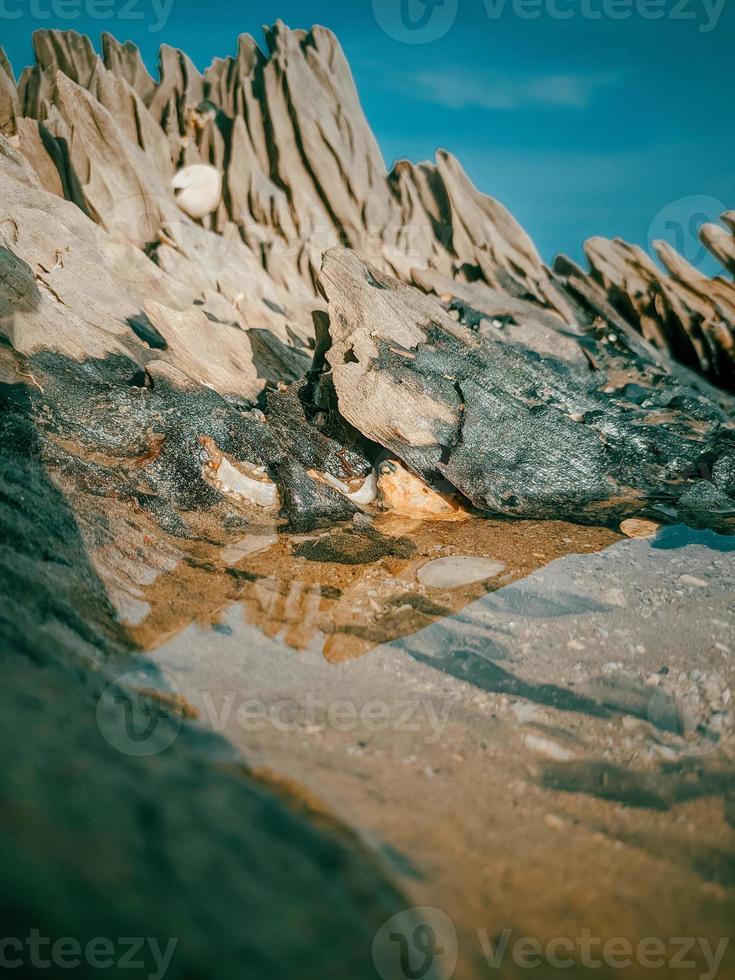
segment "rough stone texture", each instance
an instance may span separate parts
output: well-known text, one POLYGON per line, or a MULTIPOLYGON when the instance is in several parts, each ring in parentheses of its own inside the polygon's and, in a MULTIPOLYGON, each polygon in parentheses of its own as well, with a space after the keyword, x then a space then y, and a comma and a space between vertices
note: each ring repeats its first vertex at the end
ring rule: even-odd
MULTIPOLYGON (((665 242, 655 242, 656 252, 668 275, 639 248, 618 240, 594 238, 586 243, 585 250, 591 269, 587 281, 601 286, 608 300, 621 316, 625 317, 644 337, 682 362, 729 387, 735 383, 735 285, 723 275, 710 279, 699 272, 665 242)), ((701 228, 701 240, 717 259, 732 273, 732 254, 735 244, 732 234, 720 226, 706 225, 701 228)), ((567 283, 573 291, 585 275, 562 258, 554 266, 560 274, 570 273, 567 283)))
POLYGON ((16 119, 18 115, 18 101, 14 76, 10 65, 4 52, 0 46, 0 134, 7 135, 11 134, 15 131, 16 119))
MULTIPOLYGON (((269 467, 291 519, 308 524, 345 512, 336 492, 310 479, 304 446, 321 438, 322 417, 344 451, 360 438, 358 473, 385 447, 430 482, 447 480, 480 509, 500 514, 610 519, 653 508, 657 518, 670 519, 683 493, 689 518, 699 523, 710 498, 691 486, 727 447, 732 402, 672 360, 671 353, 722 381, 728 372, 727 324, 712 317, 731 313, 732 286, 725 280, 693 279, 683 259, 661 248, 673 276, 663 284, 656 266, 639 248, 595 239, 588 243, 591 275, 560 258, 553 273, 542 264, 529 238, 500 204, 476 192, 455 159, 441 150, 435 164, 400 164, 388 175, 362 112, 346 61, 333 35, 322 28, 292 32, 279 22, 266 32, 267 54, 242 36, 236 57, 215 62, 202 76, 182 52, 163 46, 158 83, 148 75, 135 48, 105 36, 101 59, 87 39, 72 32, 39 31, 34 38, 36 64, 20 77, 14 122, 19 150, 2 143, 0 224, 5 305, 3 331, 17 354, 32 358, 47 350, 77 362, 122 357, 130 374, 208 399, 207 391, 254 406, 266 387, 298 381, 315 341, 310 317, 330 302, 311 381, 321 378, 325 347, 332 377, 301 389, 284 426, 273 406, 265 443, 244 438, 233 458, 269 467), (178 209, 169 180, 178 166, 208 162, 223 170, 225 194, 211 220, 195 223, 178 209), (322 253, 335 241, 353 250, 330 255, 322 270, 322 253), (684 314, 698 304, 698 336, 684 314)), ((206 429, 185 436, 193 460, 199 436, 213 437, 206 429)), ((726 255, 725 239, 709 228, 702 234, 726 255)), ((729 506, 719 501, 716 520, 729 522, 729 506)), ((174 489, 173 498, 192 496, 191 484, 174 489)))
MULTIPOLYGON (((556 514, 594 522, 649 509, 670 512, 683 492, 699 484, 702 466, 732 453, 733 436, 727 415, 711 399, 662 372, 657 363, 628 349, 623 360, 629 371, 625 384, 608 385, 616 355, 606 351, 622 342, 616 335, 606 336, 602 344, 587 337, 590 362, 581 366, 481 334, 452 319, 437 301, 376 271, 350 251, 332 250, 325 257, 321 280, 329 305, 331 347, 326 353, 326 383, 334 386, 339 413, 365 436, 387 448, 428 480, 444 477, 482 510, 514 516, 550 517, 556 514)), ((735 517, 735 501, 731 500, 716 510, 725 522, 735 517)))
MULTIPOLYGON (((334 36, 322 27, 292 31, 279 22, 266 31, 264 52, 248 34, 239 37, 236 56, 217 59, 201 74, 184 53, 163 44, 159 58, 159 82, 152 79, 134 45, 103 35, 101 58, 87 39, 73 32, 39 31, 33 36, 37 63, 23 72, 16 91, 10 66, 0 58, 0 133, 20 135, 20 146, 37 171, 43 186, 74 201, 119 242, 134 245, 181 283, 190 297, 220 291, 240 326, 268 326, 287 339, 287 329, 304 340, 310 333, 307 307, 318 307, 317 283, 322 253, 336 244, 352 247, 378 268, 426 290, 457 291, 491 289, 478 304, 502 312, 513 329, 539 340, 551 316, 574 333, 580 324, 579 295, 597 289, 620 318, 659 348, 723 385, 733 386, 735 290, 725 275, 708 280, 663 242, 656 245, 665 273, 639 249, 617 240, 590 239, 585 249, 592 269, 587 274, 561 258, 552 273, 545 267, 528 236, 499 202, 477 192, 454 157, 440 150, 434 163, 400 161, 389 174, 361 109, 348 64, 334 36), (217 236, 197 235, 175 206, 169 180, 176 167, 193 163, 210 163, 222 171, 225 193, 210 223, 217 236), (210 263, 219 248, 248 272, 231 294, 211 278, 210 263)), ((727 213, 721 225, 704 225, 701 240, 731 274, 735 266, 735 240, 727 213)))
MULTIPOLYGON (((373 977, 368 950, 377 927, 404 904, 351 833, 328 819, 320 824, 251 773, 224 741, 196 728, 175 704, 137 695, 138 687, 166 689, 166 680, 147 658, 129 654, 129 643, 87 553, 79 512, 75 516, 49 474, 49 446, 32 421, 21 384, 0 386, 0 528, 0 658, 3 670, 2 738, 14 748, 0 757, 0 776, 6 801, 0 815, 1 915, 5 931, 24 940, 32 929, 53 941, 72 936, 82 945, 102 935, 117 945, 122 936, 154 937, 164 950, 171 938, 177 942, 166 977, 188 978, 292 977, 295 962, 303 978, 373 977), (152 726, 166 751, 140 756, 130 751, 126 724, 139 733, 152 726), (118 696, 102 696, 109 683, 118 683, 118 696)), ((21 975, 40 978, 50 972, 25 961, 21 975)), ((84 958, 74 974, 91 978, 100 972, 84 958)), ((148 970, 135 975, 155 974, 151 953, 143 953, 148 970)), ((131 972, 116 964, 110 972, 121 976, 131 972)))

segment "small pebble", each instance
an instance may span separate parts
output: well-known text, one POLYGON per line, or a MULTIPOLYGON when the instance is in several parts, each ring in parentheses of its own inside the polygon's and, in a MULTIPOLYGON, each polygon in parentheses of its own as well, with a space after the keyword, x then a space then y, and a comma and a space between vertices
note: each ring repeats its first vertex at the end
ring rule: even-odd
POLYGON ((549 813, 545 815, 544 821, 547 826, 557 829, 562 829, 565 825, 565 821, 561 818, 555 814, 549 813))
POLYGON ((560 761, 568 761, 575 757, 573 752, 556 742, 543 736, 528 733, 524 735, 525 745, 532 751, 552 759, 560 761))
POLYGON ((631 518, 621 522, 620 529, 621 533, 630 538, 648 538, 654 536, 660 527, 660 524, 652 521, 641 519, 631 518))
POLYGON ((428 562, 421 567, 417 574, 418 581, 422 584, 432 588, 454 588, 479 582, 496 576, 504 570, 505 566, 503 562, 480 557, 458 555, 436 559, 428 562))
POLYGON ((523 701, 515 701, 511 706, 511 710, 515 716, 518 722, 523 723, 534 721, 538 715, 538 709, 532 703, 523 701))
POLYGON ((603 601, 609 604, 621 607, 626 607, 626 601, 625 596, 622 590, 618 588, 611 588, 602 593, 601 597, 603 601))

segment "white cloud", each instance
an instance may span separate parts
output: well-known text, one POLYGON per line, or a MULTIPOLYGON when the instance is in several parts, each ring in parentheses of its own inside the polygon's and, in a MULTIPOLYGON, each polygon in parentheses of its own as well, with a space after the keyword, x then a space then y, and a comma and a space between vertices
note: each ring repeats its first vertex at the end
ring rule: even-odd
POLYGON ((510 76, 506 74, 483 78, 475 74, 435 71, 421 71, 404 78, 400 87, 404 92, 408 88, 420 99, 456 109, 472 107, 501 111, 543 106, 577 109, 583 109, 590 105, 599 89, 615 84, 622 78, 619 73, 553 74, 533 76, 510 76))

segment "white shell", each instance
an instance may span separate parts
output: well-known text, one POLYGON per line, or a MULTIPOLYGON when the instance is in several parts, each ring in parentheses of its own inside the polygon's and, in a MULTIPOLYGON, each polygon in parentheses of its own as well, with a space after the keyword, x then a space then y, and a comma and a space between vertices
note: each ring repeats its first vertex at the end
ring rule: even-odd
POLYGON ((469 519, 469 512, 453 497, 439 493, 410 471, 398 459, 384 459, 377 468, 377 488, 380 505, 386 510, 399 514, 423 520, 454 521, 469 519))
POLYGON ((377 481, 375 472, 373 469, 356 491, 350 491, 349 485, 325 471, 322 475, 323 480, 333 488, 355 503, 362 506, 367 505, 373 502, 377 495, 377 481))
POLYGON ((278 493, 276 484, 272 482, 266 482, 250 478, 240 472, 223 457, 216 471, 216 477, 225 492, 229 491, 257 505, 267 507, 275 506, 278 502, 278 493))
POLYGON ((213 212, 219 204, 222 191, 222 178, 220 173, 215 167, 205 164, 195 164, 183 168, 176 173, 171 182, 171 186, 177 191, 176 198, 179 207, 192 218, 199 219, 213 212))
POLYGON ((377 498, 377 480, 375 470, 371 470, 370 474, 366 477, 363 483, 359 489, 353 492, 349 492, 345 495, 355 503, 359 505, 366 505, 371 503, 377 498))

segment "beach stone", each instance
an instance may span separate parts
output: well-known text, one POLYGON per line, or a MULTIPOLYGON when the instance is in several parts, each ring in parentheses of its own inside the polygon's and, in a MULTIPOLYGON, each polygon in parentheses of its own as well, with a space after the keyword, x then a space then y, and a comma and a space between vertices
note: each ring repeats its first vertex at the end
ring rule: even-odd
POLYGON ((714 465, 712 472, 712 481, 717 487, 721 491, 731 497, 735 497, 735 455, 722 456, 714 465))
POLYGON ((660 528, 660 524, 652 521, 641 519, 632 518, 621 521, 620 528, 621 533, 631 538, 644 538, 653 537, 660 528))
POLYGON ((496 560, 480 557, 459 555, 444 557, 430 561, 420 568, 417 576, 420 583, 431 588, 455 588, 479 582, 496 576, 504 570, 506 564, 496 560))
POLYGON ((533 752, 544 757, 558 761, 569 761, 575 758, 574 752, 557 742, 544 736, 530 733, 527 733, 522 737, 526 747, 533 752))

